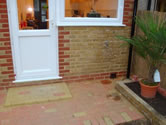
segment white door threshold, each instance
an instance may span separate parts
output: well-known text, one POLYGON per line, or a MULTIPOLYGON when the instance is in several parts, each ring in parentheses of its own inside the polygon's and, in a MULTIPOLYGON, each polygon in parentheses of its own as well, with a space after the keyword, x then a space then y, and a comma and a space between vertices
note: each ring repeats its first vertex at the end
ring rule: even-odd
POLYGON ((13 81, 13 83, 17 83, 30 82, 37 81, 50 80, 55 80, 62 79, 62 77, 58 77, 60 76, 56 77, 49 77, 43 78, 31 79, 17 80, 13 81))

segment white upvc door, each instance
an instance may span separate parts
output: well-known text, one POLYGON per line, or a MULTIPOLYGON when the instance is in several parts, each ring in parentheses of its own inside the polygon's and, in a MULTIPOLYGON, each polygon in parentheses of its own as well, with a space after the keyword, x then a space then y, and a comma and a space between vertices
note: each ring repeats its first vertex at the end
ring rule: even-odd
POLYGON ((33 1, 33 4, 26 5, 26 0, 13 0, 8 0, 8 10, 9 18, 10 30, 12 45, 12 52, 14 60, 14 65, 16 77, 16 82, 34 81, 39 80, 55 79, 59 78, 59 73, 58 54, 58 28, 56 25, 56 20, 55 22, 56 14, 56 5, 55 0, 46 0, 47 4, 43 3, 45 4, 39 3, 43 6, 41 7, 47 9, 44 13, 44 10, 40 10, 42 14, 46 14, 44 16, 40 14, 41 22, 44 22, 45 27, 46 27, 47 24, 47 28, 40 27, 39 26, 37 20, 36 22, 34 20, 35 14, 34 9, 38 14, 37 8, 34 7, 39 5, 34 5, 34 1, 38 1, 43 2, 45 0, 27 0, 28 1, 33 1), (28 18, 32 18, 33 15, 33 20, 27 19, 28 18), (29 22, 33 24, 29 24, 26 22, 29 22), (31 5, 33 7, 27 7, 31 5), (28 14, 31 12, 33 14, 28 14), (26 15, 26 20, 24 19, 25 17, 26 15), (35 25, 34 22, 37 23, 35 25))

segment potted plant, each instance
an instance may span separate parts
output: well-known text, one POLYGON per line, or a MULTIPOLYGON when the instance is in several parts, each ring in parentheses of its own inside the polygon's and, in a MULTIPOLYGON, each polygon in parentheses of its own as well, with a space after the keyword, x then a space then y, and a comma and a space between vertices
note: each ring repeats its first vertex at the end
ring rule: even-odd
POLYGON ((118 38, 132 45, 133 45, 134 49, 135 52, 140 56, 146 60, 149 66, 149 71, 148 78, 140 81, 141 91, 141 95, 146 98, 154 98, 156 94, 157 88, 159 87, 160 83, 154 79, 154 73, 158 71, 159 68, 162 63, 166 63, 166 55, 165 57, 166 49, 166 19, 164 19, 160 14, 160 16, 153 12, 144 12, 141 16, 137 16, 135 19, 137 27, 139 30, 141 32, 132 38, 128 38, 120 36, 118 36, 118 38))

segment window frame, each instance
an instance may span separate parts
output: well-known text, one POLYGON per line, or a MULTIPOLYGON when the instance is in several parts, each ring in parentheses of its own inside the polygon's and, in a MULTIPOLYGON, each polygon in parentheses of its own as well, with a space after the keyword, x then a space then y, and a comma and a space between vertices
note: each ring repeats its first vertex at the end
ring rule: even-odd
POLYGON ((57 26, 126 26, 123 24, 123 20, 124 4, 124 0, 118 0, 118 5, 117 18, 89 18, 83 17, 85 18, 77 17, 65 17, 65 0, 57 0, 56 8, 57 10, 56 9, 57 15, 57 26))

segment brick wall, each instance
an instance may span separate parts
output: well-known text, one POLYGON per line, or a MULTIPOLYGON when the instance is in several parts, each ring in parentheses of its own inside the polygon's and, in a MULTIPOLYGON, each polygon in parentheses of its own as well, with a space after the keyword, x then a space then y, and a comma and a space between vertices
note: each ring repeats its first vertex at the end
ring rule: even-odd
MULTIPOLYGON (((119 41, 115 36, 118 35, 130 36, 131 23, 133 8, 133 0, 125 0, 124 19, 123 23, 127 25, 126 27, 59 27, 59 51, 60 75, 64 78, 61 80, 50 80, 49 83, 52 83, 62 81, 68 81, 66 82, 75 81, 86 80, 101 79, 105 79, 109 78, 110 74, 115 72, 119 76, 125 76, 127 68, 128 52, 128 48, 121 48, 120 45, 122 41, 119 41)), ((20 84, 16 84, 12 83, 14 79, 13 65, 12 60, 10 41, 9 34, 8 21, 6 5, 6 0, 1 0, 0 3, 0 89, 8 88, 9 87, 20 86, 20 84)), ((43 84, 47 84, 49 81, 37 81, 39 82, 27 83, 21 84, 22 85, 43 84)))
POLYGON ((10 42, 9 32, 8 21, 7 9, 6 0, 1 0, 0 3, 0 89, 1 89, 5 88, 2 86, 8 86, 10 82, 14 80, 14 76, 13 67, 12 58, 10 42))
POLYGON ((60 60, 59 58, 60 66, 60 76, 63 76, 65 80, 70 79, 70 80, 93 79, 102 79, 109 78, 111 72, 117 72, 119 76, 120 75, 125 75, 126 70, 127 68, 128 52, 128 48, 123 48, 123 49, 120 47, 121 43, 116 37, 116 35, 120 35, 129 36, 130 31, 130 27, 60 27, 59 30, 59 46, 60 60))
POLYGON ((133 10, 134 0, 125 0, 124 7, 124 11, 123 24, 126 24, 127 26, 131 26, 132 22, 133 10))

